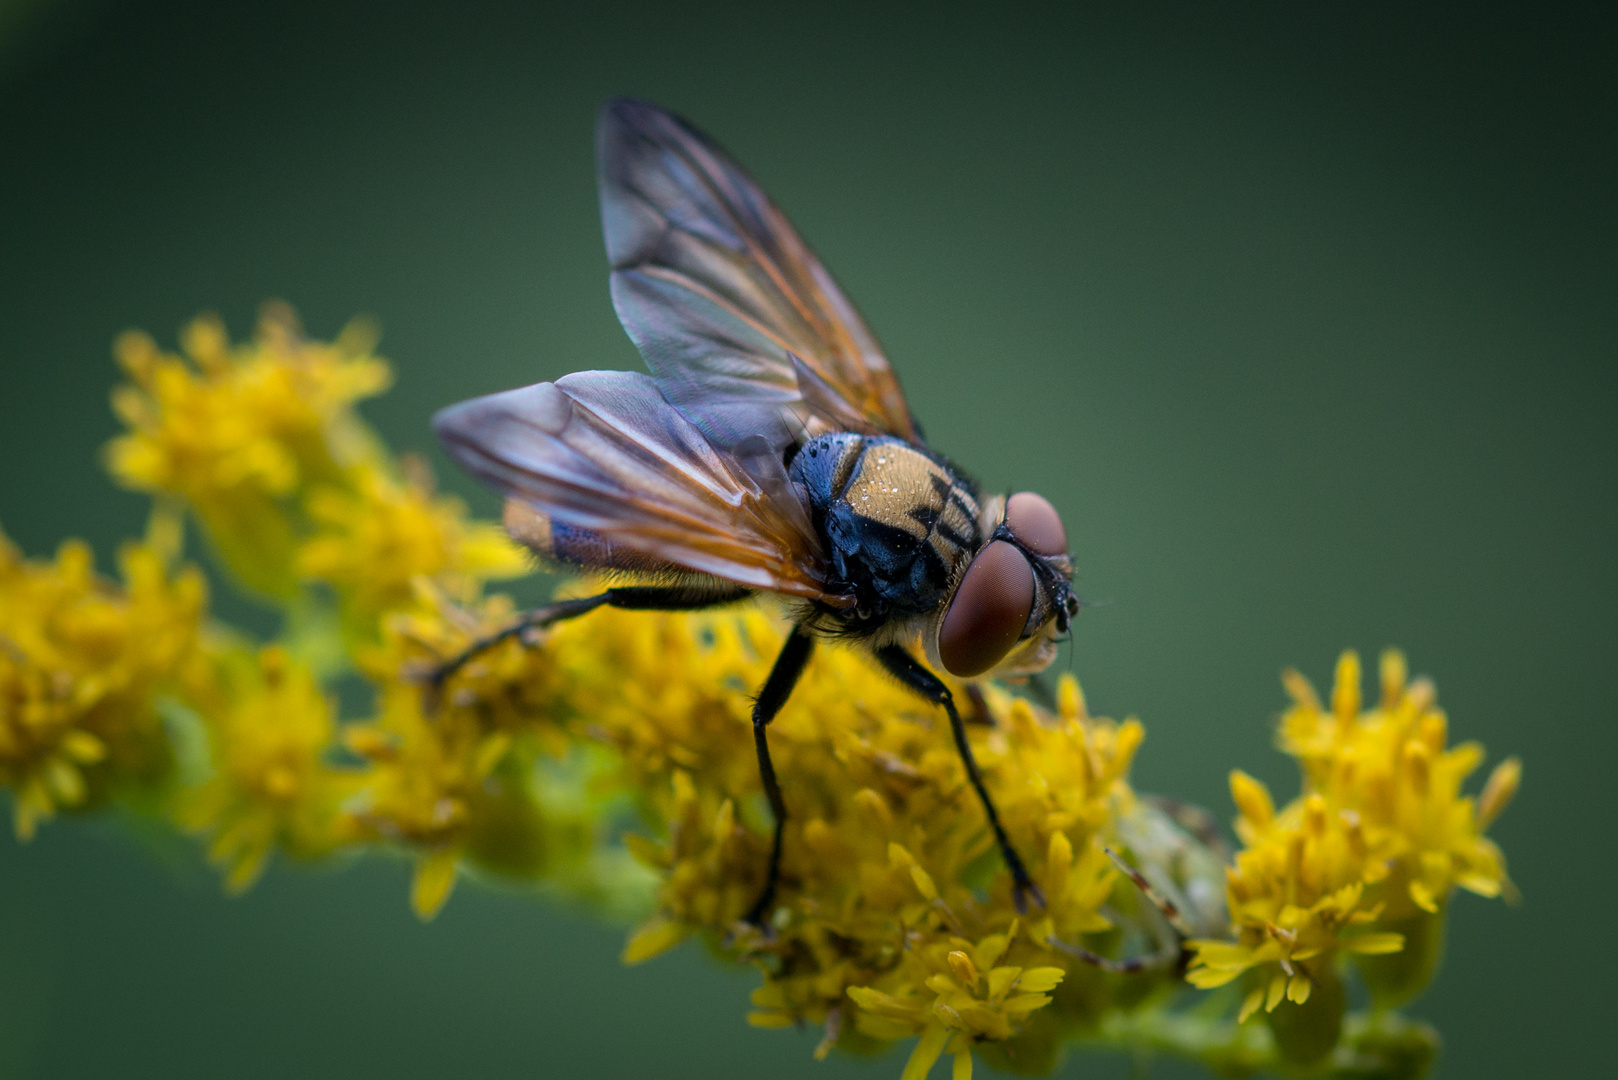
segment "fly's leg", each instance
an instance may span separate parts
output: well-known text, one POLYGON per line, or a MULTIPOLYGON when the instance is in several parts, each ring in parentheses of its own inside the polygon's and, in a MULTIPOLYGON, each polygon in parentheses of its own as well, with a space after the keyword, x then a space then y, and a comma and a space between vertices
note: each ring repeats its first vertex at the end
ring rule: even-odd
POLYGON ((1031 879, 1022 860, 1011 844, 999 819, 998 813, 987 791, 972 753, 965 726, 948 687, 936 676, 897 645, 888 645, 876 651, 877 658, 888 671, 905 685, 935 704, 942 705, 948 714, 955 743, 970 781, 984 808, 1003 858, 1013 878, 1015 904, 1019 912, 1026 912, 1029 899, 1043 909, 1045 898, 1040 888, 1031 879))
POLYGON ((434 699, 438 697, 446 681, 478 656, 503 642, 584 614, 606 603, 609 594, 604 593, 593 596, 551 603, 524 613, 512 624, 492 634, 474 641, 453 657, 432 669, 427 675, 425 680, 434 699))
POLYGON ((1104 847, 1103 850, 1116 867, 1125 874, 1142 894, 1158 911, 1175 931, 1183 937, 1190 937, 1191 933, 1181 916, 1178 907, 1154 888, 1139 871, 1128 863, 1112 847, 1104 847))
POLYGON ((630 610, 697 610, 736 602, 751 596, 751 590, 738 587, 717 588, 705 584, 696 585, 616 587, 593 596, 559 601, 536 608, 521 615, 514 623, 495 633, 475 641, 453 657, 433 669, 425 678, 431 695, 436 700, 449 678, 482 653, 512 637, 523 637, 531 631, 543 629, 604 606, 630 610))
POLYGON ((963 719, 966 723, 991 727, 995 726, 995 721, 986 699, 980 687, 974 683, 969 683, 964 687, 969 706, 968 711, 963 719))
POLYGON ((1060 951, 1104 971, 1119 974, 1130 974, 1164 969, 1175 963, 1181 951, 1178 942, 1169 943, 1157 952, 1119 960, 1102 956, 1080 946, 1069 943, 1052 934, 1047 939, 1048 944, 1060 951))
POLYGON ((762 929, 776 894, 778 884, 786 809, 768 749, 766 729, 787 700, 802 674, 812 650, 813 640, 802 627, 795 627, 789 635, 766 681, 754 703, 752 714, 754 736, 760 775, 775 821, 771 853, 765 882, 757 899, 745 917, 745 922, 762 929))
POLYGON ((1112 847, 1103 847, 1107 856, 1164 918, 1173 932, 1172 940, 1161 942, 1158 951, 1146 955, 1117 960, 1101 956, 1081 946, 1070 944, 1051 934, 1046 942, 1058 950, 1108 972, 1127 974, 1170 967, 1180 960, 1183 950, 1182 942, 1191 935, 1175 904, 1156 890, 1137 869, 1129 864, 1112 847))

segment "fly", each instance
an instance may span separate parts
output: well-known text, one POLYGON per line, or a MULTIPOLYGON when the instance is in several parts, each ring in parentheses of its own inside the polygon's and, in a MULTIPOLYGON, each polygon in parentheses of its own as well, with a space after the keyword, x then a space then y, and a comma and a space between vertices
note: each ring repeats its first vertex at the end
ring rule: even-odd
POLYGON ((609 606, 635 610, 695 610, 736 603, 763 591, 785 599, 794 624, 751 711, 759 771, 775 819, 765 883, 744 919, 762 928, 777 897, 786 807, 770 755, 766 729, 792 693, 817 643, 837 637, 867 650, 894 678, 946 712, 960 757, 1010 872, 1019 911, 1045 900, 1006 834, 971 751, 961 715, 937 668, 963 679, 1035 673, 1049 665, 1078 607, 1064 525, 1051 503, 1032 492, 988 496, 922 439, 886 355, 860 316, 775 204, 723 150, 687 122, 645 102, 616 98, 602 107, 597 126, 598 181, 613 304, 651 373, 589 371, 452 405, 434 418, 436 433, 459 464, 506 496, 505 525, 513 537, 555 564, 640 575, 647 581, 543 606, 440 666, 433 678, 438 685, 491 643, 609 606))

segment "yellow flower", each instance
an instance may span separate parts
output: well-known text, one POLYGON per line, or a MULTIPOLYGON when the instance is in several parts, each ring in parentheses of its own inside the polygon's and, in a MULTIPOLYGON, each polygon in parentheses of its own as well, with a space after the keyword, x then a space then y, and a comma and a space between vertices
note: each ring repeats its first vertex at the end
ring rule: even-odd
POLYGON ((253 341, 232 347, 217 318, 199 317, 181 334, 187 359, 161 353, 151 339, 134 331, 121 337, 115 353, 132 382, 114 393, 114 407, 131 431, 108 445, 109 468, 128 487, 177 500, 192 510, 231 571, 259 592, 289 601, 303 582, 327 585, 338 595, 351 643, 375 640, 380 615, 410 605, 413 579, 425 575, 462 601, 473 599, 480 581, 526 573, 530 561, 496 524, 469 522, 459 500, 435 495, 424 463, 412 458, 398 464, 352 410, 358 400, 384 390, 392 377, 385 362, 371 355, 375 331, 363 323, 351 324, 332 345, 306 340, 285 305, 266 306, 253 341))
POLYGON ((467 522, 464 505, 454 498, 434 496, 424 466, 412 469, 402 483, 377 464, 366 461, 351 470, 344 485, 325 485, 308 493, 307 509, 317 531, 302 544, 295 561, 298 577, 329 584, 341 598, 350 631, 365 640, 376 634, 379 615, 409 606, 413 600, 412 582, 417 576, 438 577, 461 599, 470 598, 477 582, 490 578, 518 576, 532 569, 529 558, 496 524, 467 522))
POLYGON ((954 1080, 970 1080, 975 1055, 1023 1071, 1049 1070, 1069 1037, 1164 1045, 1228 1069, 1308 1067, 1339 1050, 1374 1076, 1432 1055, 1431 1030, 1385 1014, 1344 1025, 1346 958, 1352 957, 1379 1009, 1402 1003, 1431 979, 1452 890, 1510 895, 1502 854, 1483 834, 1521 785, 1515 758, 1497 767, 1475 800, 1460 790, 1483 756, 1475 743, 1451 747, 1430 681, 1410 680, 1400 654, 1383 656, 1379 699, 1366 708, 1355 654, 1341 658, 1329 705, 1294 671, 1278 739, 1303 770, 1303 791, 1279 810, 1265 786, 1240 771, 1230 776, 1242 849, 1231 863, 1192 807, 1134 794, 1127 777, 1145 729, 1090 715, 1075 679, 1061 679, 1051 709, 995 685, 951 683, 988 791, 1047 903, 1019 914, 1005 867, 942 712, 899 685, 856 649, 821 647, 768 734, 788 809, 777 904, 765 929, 741 923, 764 881, 774 820, 761 791, 750 712, 787 625, 766 602, 701 613, 641 613, 607 609, 486 648, 439 685, 438 665, 513 624, 515 604, 483 587, 528 560, 493 524, 470 522, 458 501, 435 495, 422 467, 395 460, 352 411, 390 379, 365 326, 350 327, 333 345, 303 340, 286 308, 270 307, 251 342, 232 347, 216 319, 198 319, 182 335, 186 360, 126 334, 117 353, 132 382, 114 395, 129 432, 109 446, 108 463, 121 483, 158 497, 147 542, 124 549, 122 587, 96 577, 84 545, 65 544, 53 564, 26 561, 0 536, 0 782, 12 788, 19 836, 59 809, 156 789, 144 803, 207 835, 232 891, 248 887, 277 852, 299 859, 380 848, 413 858, 412 908, 431 919, 465 873, 505 875, 640 917, 623 959, 638 964, 692 937, 760 972, 749 1022, 764 1027, 824 1025, 818 1054, 914 1039, 902 1080, 920 1080, 948 1052, 954 1080), (280 643, 251 650, 218 626, 204 633, 205 593, 196 570, 171 571, 188 508, 229 571, 282 607, 289 627, 280 643), (1185 944, 1191 955, 1185 978, 1199 988, 1241 983, 1246 993, 1235 1019, 1169 1009, 1185 944), (355 669, 373 684, 374 714, 343 721, 324 681, 355 669), (1262 1009, 1271 1034, 1235 1026, 1262 1009))
MULTIPOLYGON (((1049 905, 1031 925, 1018 921, 1008 880, 941 713, 884 676, 856 651, 822 649, 770 731, 771 746, 789 807, 782 867, 783 897, 767 937, 738 923, 761 886, 770 846, 770 815, 761 797, 750 719, 750 690, 760 684, 782 639, 784 624, 764 609, 729 612, 682 615, 601 610, 548 632, 539 648, 493 656, 490 669, 524 658, 555 697, 551 712, 575 733, 613 747, 622 758, 622 785, 641 794, 655 837, 631 837, 631 850, 663 879, 657 914, 632 937, 625 958, 642 961, 694 934, 727 941, 767 972, 752 1022, 770 1027, 807 1020, 873 1037, 922 1036, 944 1023, 961 1055, 974 1040, 1004 1040, 1016 1034, 1073 962, 1047 942, 1054 933, 1076 938, 1113 929, 1099 909, 1120 891, 1131 908, 1134 887, 1120 880, 1101 847, 1115 838, 1116 816, 1135 804, 1124 778, 1143 729, 1084 715, 1076 683, 1063 682, 1064 711, 1052 717, 995 688, 986 691, 987 725, 973 725, 975 750, 1014 842, 1031 855, 1049 905), (951 954, 965 942, 987 972, 982 984, 940 992, 951 954), (906 1027, 868 1003, 892 999, 915 1006, 906 1027)), ((484 670, 448 687, 446 709, 506 715, 509 692, 484 670)))
POLYGON ((158 694, 196 689, 207 681, 207 666, 199 649, 199 626, 207 597, 202 577, 191 568, 172 575, 151 547, 130 544, 121 551, 122 587, 96 576, 89 547, 73 540, 62 545, 53 563, 26 560, 0 533, 0 783, 13 788, 14 829, 21 839, 31 838, 39 821, 63 809, 93 803, 118 786, 156 782, 168 774, 170 750, 155 704, 158 694))
POLYGON ((903 1076, 923 1077, 939 1055, 947 1049, 966 1060, 965 1069, 970 1074, 970 1046, 975 1040, 1007 1040, 1033 1011, 1051 1003, 1050 993, 1067 975, 1063 967, 1052 965, 1025 967, 1000 963, 1020 928, 1014 919, 1006 934, 991 934, 974 943, 957 937, 934 941, 904 958, 903 964, 918 983, 907 981, 898 994, 864 986, 849 987, 847 994, 860 1010, 856 1022, 864 1033, 890 1039, 919 1032, 920 1036, 903 1076))
POLYGON ((359 780, 354 771, 336 769, 324 759, 333 744, 336 727, 334 706, 306 668, 294 662, 280 646, 264 648, 248 671, 229 672, 226 705, 205 718, 213 748, 215 775, 189 797, 180 816, 188 827, 211 834, 210 857, 225 867, 227 890, 243 892, 257 880, 275 848, 306 859, 325 855, 354 839, 354 832, 340 812, 342 803, 356 791, 359 780))
POLYGON ((1306 681, 1294 672, 1286 680, 1295 702, 1283 717, 1280 735, 1283 748, 1299 760, 1310 790, 1318 791, 1335 811, 1357 815, 1371 867, 1368 883, 1381 883, 1377 893, 1391 920, 1420 912, 1436 913, 1456 886, 1489 898, 1511 889, 1501 852, 1482 832, 1512 798, 1520 778, 1520 764, 1513 758, 1501 763, 1486 785, 1483 805, 1460 793, 1461 784, 1483 762, 1483 747, 1471 742, 1447 747, 1448 718, 1437 705, 1435 687, 1428 679, 1409 680, 1404 655, 1390 649, 1381 659, 1381 696, 1371 708, 1361 711, 1359 659, 1347 651, 1338 663, 1331 710, 1323 709, 1306 681))
POLYGON ((1244 845, 1227 877, 1227 898, 1236 941, 1200 940, 1188 943, 1196 955, 1186 978, 1196 986, 1211 989, 1254 971, 1239 1018, 1244 1020, 1261 1006, 1271 1013, 1286 999, 1302 1006, 1322 980, 1336 980, 1332 966, 1338 954, 1357 954, 1374 995, 1407 999, 1431 977, 1440 927, 1432 922, 1456 884, 1488 897, 1509 887, 1500 853, 1481 833, 1511 798, 1521 773, 1514 758, 1495 769, 1480 803, 1460 794, 1460 784, 1483 758, 1476 743, 1447 748, 1447 722, 1429 680, 1409 681, 1404 656, 1391 650, 1382 656, 1380 700, 1369 709, 1362 709, 1359 657, 1351 651, 1340 658, 1329 709, 1300 674, 1289 670, 1282 680, 1294 702, 1279 726, 1280 746, 1300 762, 1305 792, 1278 813, 1265 786, 1238 770, 1231 775, 1232 797, 1240 812, 1235 828, 1244 845))
POLYGON ((392 379, 386 363, 370 354, 375 332, 361 322, 353 324, 331 345, 304 340, 290 308, 268 305, 252 342, 232 348, 221 323, 211 315, 198 318, 181 335, 187 359, 161 352, 148 336, 133 331, 120 338, 114 353, 132 383, 114 392, 114 409, 131 431, 108 445, 108 467, 119 482, 135 490, 181 498, 194 510, 226 564, 249 586, 270 596, 289 597, 297 585, 291 571, 299 532, 293 501, 300 488, 340 481, 343 469, 376 457, 379 447, 351 412, 353 402, 384 390, 392 379))
MULTIPOLYGON (((1343 930, 1375 923, 1379 911, 1361 907, 1363 885, 1355 882, 1327 895, 1305 908, 1296 904, 1273 904, 1268 896, 1232 912, 1242 931, 1237 943, 1198 939, 1188 944, 1195 950, 1195 964, 1186 979, 1203 990, 1226 984, 1251 968, 1259 968, 1265 977, 1249 994, 1237 1018, 1244 1020, 1262 1005, 1270 1012, 1285 998, 1303 1005, 1309 998, 1320 967, 1303 963, 1341 950, 1352 953, 1375 954, 1394 952, 1403 947, 1403 937, 1396 933, 1363 933, 1344 935, 1343 930)), ((1254 869, 1249 865, 1239 867, 1237 874, 1254 869)))
POLYGON ((410 689, 402 687, 386 694, 378 722, 353 728, 346 739, 350 749, 368 760, 369 767, 356 820, 370 835, 398 843, 417 852, 417 867, 412 892, 412 908, 424 919, 433 917, 448 898, 470 829, 473 808, 483 784, 510 748, 508 733, 484 733, 465 725, 436 722, 422 713, 410 689))

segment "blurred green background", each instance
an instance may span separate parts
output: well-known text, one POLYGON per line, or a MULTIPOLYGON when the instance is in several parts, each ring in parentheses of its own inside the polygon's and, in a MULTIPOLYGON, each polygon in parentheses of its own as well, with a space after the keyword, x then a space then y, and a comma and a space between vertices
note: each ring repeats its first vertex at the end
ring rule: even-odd
MULTIPOLYGON (((1414 1012, 1442 1028, 1448 1078, 1596 1071, 1613 1011, 1615 576, 1618 65, 1610 26, 1572 10, 1328 4, 1076 14, 1002 7, 595 5, 40 2, 0 4, 0 524, 32 555, 81 534, 104 555, 142 526, 142 504, 100 474, 114 334, 140 325, 167 343, 197 310, 217 309, 241 336, 265 297, 286 298, 323 337, 360 311, 379 318, 400 386, 365 412, 396 447, 427 449, 429 411, 452 400, 586 368, 638 366, 608 301, 592 173, 593 111, 608 94, 644 95, 696 119, 757 173, 860 304, 895 358, 932 441, 993 485, 1039 489, 1064 509, 1087 598, 1071 660, 1096 710, 1147 722, 1137 783, 1230 815, 1225 773, 1239 764, 1290 796, 1296 778, 1269 741, 1284 664, 1325 682, 1340 648, 1399 645, 1438 682, 1456 735, 1526 760, 1524 794, 1495 829, 1527 900, 1521 907, 1458 897, 1445 970, 1414 1012)), ((0 838, 0 1075, 25 1077, 546 1076, 896 1077, 903 1060, 811 1062, 814 1033, 755 1032, 742 1023, 750 977, 717 967, 692 946, 636 970, 618 966, 621 931, 523 896, 464 886, 431 926, 408 914, 404 866, 377 860, 331 872, 276 869, 244 900, 226 900, 188 843, 153 844, 107 820, 56 822, 27 848, 0 838)), ((1124 1076, 1126 1058, 1082 1056, 1064 1075, 1124 1076)), ((442 480, 488 514, 494 502, 435 457, 442 480)), ((263 627, 263 615, 225 597, 224 614, 263 627)))

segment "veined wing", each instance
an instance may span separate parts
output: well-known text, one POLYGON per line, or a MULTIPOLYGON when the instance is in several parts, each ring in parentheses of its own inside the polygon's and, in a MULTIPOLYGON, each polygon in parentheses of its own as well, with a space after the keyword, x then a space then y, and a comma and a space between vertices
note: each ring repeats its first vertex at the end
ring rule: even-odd
POLYGON ((751 434, 763 435, 777 450, 812 425, 921 440, 892 368, 859 314, 778 208, 725 152, 685 121, 644 102, 616 98, 603 107, 597 129, 598 178, 614 308, 667 397, 721 447, 735 445, 751 434))
POLYGON ((595 542, 746 585, 843 606, 844 598, 826 591, 822 548, 777 456, 759 440, 721 451, 662 396, 655 381, 640 373, 593 371, 463 402, 440 411, 433 420, 437 434, 461 466, 510 497, 528 504, 556 526, 589 534, 595 542))

